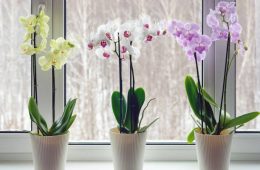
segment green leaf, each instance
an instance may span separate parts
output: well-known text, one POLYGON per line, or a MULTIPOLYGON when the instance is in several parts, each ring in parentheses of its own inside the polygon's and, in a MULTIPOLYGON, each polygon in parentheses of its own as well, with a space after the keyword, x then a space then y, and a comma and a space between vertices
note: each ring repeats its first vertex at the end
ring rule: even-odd
POLYGON ((198 96, 198 92, 197 87, 192 77, 190 76, 186 76, 185 81, 185 87, 187 96, 191 107, 193 111, 198 118, 200 118, 200 108, 198 104, 197 103, 199 98, 198 96))
POLYGON ((34 98, 32 97, 30 97, 29 104, 28 103, 28 108, 31 120, 34 122, 39 129, 43 135, 48 135, 48 127, 46 122, 43 117, 42 117, 40 113, 37 105, 34 98))
POLYGON ((207 93, 205 89, 202 89, 202 92, 203 98, 213 106, 217 108, 219 108, 218 104, 217 104, 213 98, 207 93))
POLYGON ((75 120, 76 119, 76 115, 72 115, 69 121, 69 122, 66 127, 66 130, 67 132, 75 120))
MULTIPOLYGON (((114 91, 111 97, 112 107, 113 112, 116 119, 119 125, 120 123, 120 93, 118 91, 114 91)), ((124 96, 123 95, 123 100, 122 104, 123 102, 122 108, 123 106, 122 121, 125 119, 126 115, 126 101, 124 96)))
POLYGON ((193 128, 195 129, 191 129, 193 130, 188 134, 187 139, 188 144, 192 144, 195 138, 195 134, 194 136, 195 130, 198 128, 193 128))
POLYGON ((230 121, 226 123, 224 129, 226 129, 238 126, 242 125, 254 119, 258 116, 260 115, 260 112, 250 112, 252 113, 248 113, 243 115, 230 120, 230 121))
POLYGON ((141 88, 137 88, 135 91, 135 96, 136 94, 138 104, 139 110, 140 111, 145 101, 145 93, 144 89, 140 87, 141 88))
MULTIPOLYGON (((59 127, 61 123, 64 118, 65 114, 64 113, 61 117, 54 122, 49 131, 50 133, 54 133, 52 132, 55 131, 55 128, 56 130, 58 125, 59 127)), ((66 105, 64 109, 64 112, 67 112, 68 108, 70 107, 72 103, 71 104, 71 100, 70 98, 66 105)))
POLYGON ((57 126, 55 126, 57 127, 52 130, 52 135, 58 135, 66 133, 68 129, 66 128, 69 126, 73 112, 74 109, 76 104, 76 99, 74 99, 72 100, 67 103, 68 107, 65 107, 62 117, 60 121, 57 126))
POLYGON ((185 84, 186 94, 187 94, 190 105, 194 113, 197 117, 197 118, 201 120, 203 115, 203 120, 206 124, 208 128, 212 131, 214 129, 216 122, 213 110, 212 109, 210 103, 202 97, 200 100, 200 95, 198 91, 198 89, 195 82, 191 76, 186 76, 185 80, 185 84), (201 115, 202 113, 202 117, 201 115))
MULTIPOLYGON (((138 103, 138 99, 133 88, 131 88, 128 90, 127 105, 127 111, 125 121, 125 127, 131 132, 129 133, 134 133, 138 128, 138 122, 140 110, 138 109, 140 108, 138 103)), ((139 99, 140 101, 143 99, 139 99)), ((141 96, 142 98, 142 95, 141 96)))
POLYGON ((138 130, 138 133, 142 133, 146 131, 149 127, 155 123, 159 118, 157 118, 149 124, 145 126, 138 130))

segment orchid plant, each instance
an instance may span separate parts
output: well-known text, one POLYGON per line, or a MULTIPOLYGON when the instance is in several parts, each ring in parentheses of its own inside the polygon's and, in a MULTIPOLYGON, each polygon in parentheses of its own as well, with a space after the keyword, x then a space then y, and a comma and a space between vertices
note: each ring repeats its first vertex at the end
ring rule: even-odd
POLYGON ((193 129, 189 134, 187 138, 188 142, 192 143, 194 139, 194 131, 204 134, 219 135, 232 133, 235 129, 240 127, 251 120, 256 118, 260 113, 258 112, 251 112, 235 118, 233 118, 227 113, 226 102, 226 98, 228 75, 229 70, 234 60, 240 53, 242 56, 246 49, 246 48, 241 40, 241 36, 242 28, 238 21, 238 16, 236 11, 235 2, 229 2, 221 1, 216 6, 215 10, 211 10, 207 17, 207 24, 212 29, 212 33, 210 37, 206 35, 202 35, 200 27, 196 24, 190 23, 185 23, 175 20, 170 23, 167 30, 176 38, 177 42, 181 45, 189 59, 195 61, 197 78, 197 84, 191 76, 186 76, 185 82, 185 86, 189 102, 194 114, 191 116, 198 127, 193 129), (215 101, 206 91, 202 86, 198 66, 198 62, 202 61, 206 58, 206 54, 212 43, 213 42, 223 40, 227 41, 222 91, 220 105, 220 107, 215 101), (239 48, 231 55, 231 43, 236 44, 239 48), (218 120, 215 116, 214 110, 218 110, 218 120))
POLYGON ((20 22, 25 30, 26 32, 23 43, 21 46, 21 53, 32 57, 33 96, 30 98, 28 107, 31 120, 36 123, 38 131, 38 135, 49 136, 58 135, 66 133, 75 120, 76 116, 72 114, 76 103, 76 99, 69 100, 65 107, 62 117, 55 121, 55 89, 56 91, 55 82, 55 70, 60 70, 66 62, 71 51, 74 46, 70 41, 66 40, 62 37, 55 40, 51 40, 49 45, 51 50, 46 51, 48 32, 49 32, 49 28, 48 24, 49 18, 45 13, 42 8, 38 14, 39 15, 33 15, 26 17, 20 17, 20 22), (39 57, 39 64, 43 71, 52 70, 52 109, 53 123, 49 129, 44 118, 42 117, 38 108, 37 82, 36 60, 36 56, 38 53, 46 55, 39 57), (38 46, 36 40, 41 40, 38 46))
POLYGON ((119 65, 119 91, 114 91, 111 98, 113 112, 117 121, 120 133, 140 133, 145 132, 147 128, 151 126, 158 118, 153 121, 149 124, 143 127, 141 125, 144 115, 144 113, 149 104, 153 99, 149 100, 146 106, 143 110, 141 115, 142 107, 145 101, 145 93, 144 89, 140 87, 138 88, 135 87, 135 79, 133 63, 133 57, 137 58, 140 54, 140 47, 141 43, 148 43, 152 41, 158 37, 165 34, 165 31, 163 22, 154 23, 149 16, 143 15, 137 20, 131 20, 120 24, 120 21, 118 20, 111 21, 106 24, 99 26, 96 33, 91 33, 88 42, 88 48, 91 50, 95 48, 95 53, 101 58, 107 59, 114 55, 117 57, 119 65), (129 59, 130 78, 129 89, 128 91, 127 102, 123 94, 122 67, 122 62, 129 59))

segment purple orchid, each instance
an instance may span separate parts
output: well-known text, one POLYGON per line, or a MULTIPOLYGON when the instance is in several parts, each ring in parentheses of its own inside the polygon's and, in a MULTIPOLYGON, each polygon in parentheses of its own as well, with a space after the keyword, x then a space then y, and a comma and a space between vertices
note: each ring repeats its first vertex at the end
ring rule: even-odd
POLYGON ((216 10, 210 10, 210 12, 207 17, 207 22, 208 26, 212 28, 212 33, 211 37, 213 41, 220 40, 227 40, 228 38, 228 34, 230 34, 231 38, 231 42, 236 43, 240 40, 240 36, 242 29, 242 28, 238 21, 238 16, 236 10, 235 3, 233 2, 228 2, 222 1, 220 2, 219 2, 215 9, 216 10))
POLYGON ((210 38, 206 35, 202 35, 200 29, 199 25, 191 23, 183 23, 179 21, 173 20, 175 21, 172 21, 168 28, 168 31, 175 37, 177 41, 183 48, 187 55, 189 59, 194 59, 194 54, 196 53, 197 60, 200 61, 204 60, 206 56, 206 52, 207 52, 212 43, 210 38))

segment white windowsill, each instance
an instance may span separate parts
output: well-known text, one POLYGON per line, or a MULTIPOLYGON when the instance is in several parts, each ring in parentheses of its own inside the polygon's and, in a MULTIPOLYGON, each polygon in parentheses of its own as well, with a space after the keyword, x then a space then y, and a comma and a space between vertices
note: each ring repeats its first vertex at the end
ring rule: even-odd
MULTIPOLYGON (((197 162, 193 161, 182 161, 156 162, 152 161, 154 162, 145 162, 144 166, 144 170, 170 170, 174 169, 179 170, 198 170, 198 167, 197 162)), ((74 169, 81 170, 89 169, 102 170, 113 170, 113 167, 112 162, 106 162, 98 161, 94 162, 80 161, 71 161, 67 163, 66 170, 76 170, 74 169)), ((0 164, 0 170, 33 170, 33 165, 31 161, 1 161, 0 164)), ((231 164, 230 170, 259 170, 260 168, 260 161, 232 161, 231 164)))

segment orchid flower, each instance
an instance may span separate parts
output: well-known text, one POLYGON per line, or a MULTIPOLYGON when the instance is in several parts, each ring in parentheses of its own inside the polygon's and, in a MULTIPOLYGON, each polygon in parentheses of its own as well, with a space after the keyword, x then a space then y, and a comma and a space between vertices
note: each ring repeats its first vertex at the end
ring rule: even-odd
POLYGON ((74 46, 70 41, 66 40, 62 37, 59 38, 55 40, 51 40, 50 45, 51 49, 49 53, 45 56, 41 56, 39 59, 39 63, 43 71, 46 71, 52 68, 53 65, 55 68, 56 69, 61 69, 63 65, 67 62, 68 56, 71 50, 74 46))
POLYGON ((212 34, 211 36, 213 41, 220 40, 226 40, 228 39, 228 35, 230 32, 231 38, 231 42, 236 43, 240 40, 240 35, 242 31, 242 28, 238 21, 238 15, 235 8, 235 4, 234 2, 230 2, 220 1, 214 10, 211 9, 210 12, 207 17, 207 22, 208 26, 212 28, 212 34))
POLYGON ((49 29, 48 23, 49 19, 49 17, 45 14, 44 10, 41 10, 39 14, 37 16, 33 15, 32 15, 28 17, 20 17, 19 20, 22 25, 26 31, 26 33, 24 37, 24 42, 21 46, 21 53, 30 56, 38 52, 39 52, 43 51, 46 47, 47 39, 46 39, 48 35, 49 29), (41 39, 40 45, 38 47, 34 47, 31 43, 32 36, 35 35, 33 34, 40 35, 41 39))
POLYGON ((203 35, 199 32, 201 32, 199 25, 191 23, 185 23, 175 20, 174 20, 169 24, 168 29, 168 31, 176 38, 177 42, 181 45, 189 59, 194 59, 194 54, 196 53, 197 60, 200 61, 204 60, 206 56, 206 53, 209 49, 212 43, 210 38, 206 35, 203 35))

